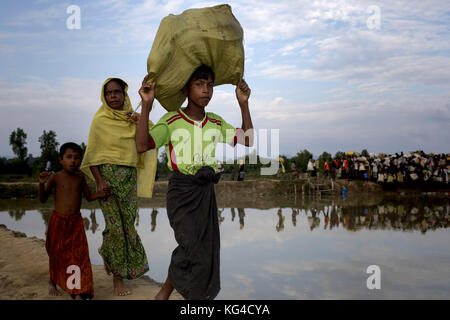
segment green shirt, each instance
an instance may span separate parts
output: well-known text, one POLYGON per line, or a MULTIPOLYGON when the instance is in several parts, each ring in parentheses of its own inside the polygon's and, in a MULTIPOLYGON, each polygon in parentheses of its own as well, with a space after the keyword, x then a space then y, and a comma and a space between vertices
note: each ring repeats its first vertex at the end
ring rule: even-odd
POLYGON ((215 156, 215 149, 218 142, 227 143, 235 147, 237 140, 237 135, 239 130, 224 121, 222 117, 210 112, 206 112, 202 121, 195 121, 190 119, 181 108, 179 110, 167 113, 149 130, 151 147, 157 149, 164 145, 166 148, 166 152, 168 160, 167 166, 172 171, 178 171, 184 174, 195 175, 198 169, 204 166, 211 166, 216 172, 218 171, 215 156))

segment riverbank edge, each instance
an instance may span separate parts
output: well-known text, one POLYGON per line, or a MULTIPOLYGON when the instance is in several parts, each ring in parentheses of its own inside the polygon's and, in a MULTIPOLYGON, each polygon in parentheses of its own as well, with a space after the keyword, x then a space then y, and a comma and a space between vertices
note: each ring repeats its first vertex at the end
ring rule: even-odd
MULTIPOLYGON (((302 195, 311 195, 313 191, 310 187, 308 180, 294 180, 294 182, 287 180, 265 179, 263 180, 231 181, 221 181, 215 185, 215 189, 217 197, 243 197, 250 196, 259 198, 302 195)), ((333 181, 332 191, 330 186, 326 186, 327 190, 322 190, 323 192, 339 194, 342 188, 345 187, 348 195, 355 194, 389 194, 393 191, 385 191, 381 185, 376 182, 356 180, 338 179, 333 181)), ((13 183, 0 183, 0 199, 29 198, 33 199, 38 197, 38 192, 39 184, 30 182, 15 182, 13 183)), ((393 193, 416 193, 425 192, 450 193, 450 186, 444 186, 441 188, 429 190, 399 188, 393 193)), ((165 197, 168 185, 168 181, 156 181, 154 185, 153 198, 165 197)), ((94 191, 95 185, 90 182, 89 187, 94 191)))
MULTIPOLYGON (((0 300, 71 300, 71 296, 59 288, 62 295, 58 297, 49 296, 48 291, 49 267, 47 253, 45 247, 45 241, 36 237, 27 237, 25 233, 20 232, 8 229, 5 225, 0 225, 0 300)), ((96 265, 92 265, 93 276, 94 280, 94 300, 152 300, 163 285, 147 276, 134 280, 125 281, 125 285, 132 291, 132 294, 124 297, 114 296, 112 278, 106 274, 103 266, 96 265)), ((171 296, 171 300, 183 300, 182 296, 175 290, 171 296)))

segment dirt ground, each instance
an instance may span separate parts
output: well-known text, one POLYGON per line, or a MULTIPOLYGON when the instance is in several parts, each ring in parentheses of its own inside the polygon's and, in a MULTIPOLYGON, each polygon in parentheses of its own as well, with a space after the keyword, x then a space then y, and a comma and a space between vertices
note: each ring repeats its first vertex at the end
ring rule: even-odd
MULTIPOLYGON (((0 300, 71 300, 70 295, 59 288, 57 289, 63 293, 61 297, 48 296, 48 284, 49 274, 48 257, 45 247, 45 241, 36 237, 28 238, 24 233, 8 230, 4 225, 0 225, 0 300)), ((152 300, 162 285, 145 276, 135 280, 125 281, 125 285, 132 291, 132 294, 124 297, 115 296, 113 290, 112 276, 108 276, 102 266, 93 266, 94 290, 94 299, 99 300, 152 300)), ((170 298, 174 300, 182 300, 183 298, 178 292, 174 291, 170 298)))

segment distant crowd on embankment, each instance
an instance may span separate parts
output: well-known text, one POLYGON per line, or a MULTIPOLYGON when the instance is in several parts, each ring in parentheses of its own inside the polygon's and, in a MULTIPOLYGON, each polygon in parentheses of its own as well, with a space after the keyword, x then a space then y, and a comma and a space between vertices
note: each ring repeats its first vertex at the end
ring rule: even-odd
MULTIPOLYGON (((386 189, 394 191, 397 187, 411 189, 444 188, 448 188, 449 174, 450 154, 425 154, 422 152, 413 153, 377 154, 370 153, 368 156, 361 156, 354 152, 348 152, 344 157, 328 158, 323 161, 323 166, 321 169, 318 161, 310 157, 307 167, 307 172, 309 176, 313 177, 317 175, 319 171, 322 171, 324 176, 328 176, 335 179, 362 180, 376 182, 382 185, 386 189)), ((291 174, 294 179, 298 174, 294 165, 291 165, 291 174)))

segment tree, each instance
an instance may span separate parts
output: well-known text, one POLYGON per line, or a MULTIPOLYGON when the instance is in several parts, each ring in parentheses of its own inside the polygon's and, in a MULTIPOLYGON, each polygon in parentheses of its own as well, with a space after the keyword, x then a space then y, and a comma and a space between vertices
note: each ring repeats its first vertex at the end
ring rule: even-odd
POLYGON ((44 130, 42 135, 39 138, 41 153, 41 163, 44 163, 44 167, 47 161, 51 161, 52 168, 58 167, 58 153, 57 149, 59 144, 56 140, 56 133, 52 130, 48 131, 48 132, 44 130))
POLYGON ((18 159, 22 161, 26 159, 27 153, 27 148, 25 147, 26 143, 27 134, 20 128, 18 128, 10 134, 10 144, 14 153, 17 157, 18 159))
POLYGON ((83 141, 81 144, 82 153, 84 156, 87 147, 85 143, 83 141))
POLYGON ((345 152, 339 151, 337 151, 334 157, 334 159, 342 159, 346 157, 346 156, 345 152))
POLYGON ((296 156, 291 159, 291 163, 293 160, 296 164, 297 169, 301 172, 306 172, 308 161, 309 163, 309 159, 313 157, 312 152, 311 154, 308 150, 304 149, 303 151, 297 153, 296 156))
POLYGON ((370 156, 368 151, 365 149, 364 148, 361 152, 361 156, 368 158, 370 156))
POLYGON ((157 170, 159 173, 160 174, 169 174, 169 170, 167 166, 168 158, 166 153, 165 148, 161 151, 161 153, 158 159, 157 166, 157 170))
POLYGON ((163 149, 161 153, 159 158, 161 162, 165 165, 167 164, 168 160, 168 159, 165 149, 163 149))

